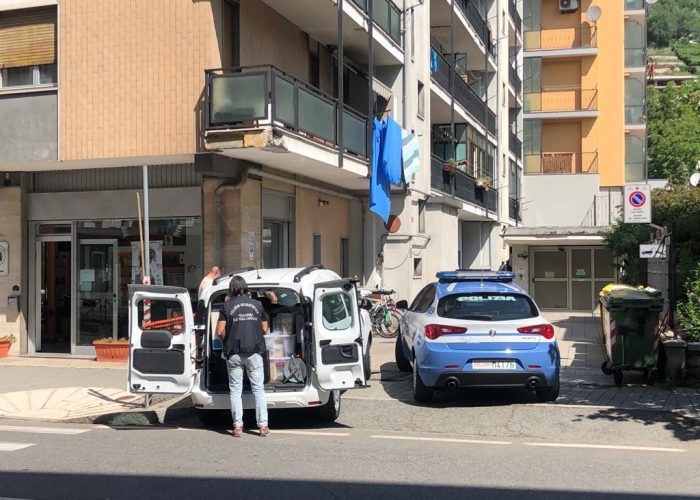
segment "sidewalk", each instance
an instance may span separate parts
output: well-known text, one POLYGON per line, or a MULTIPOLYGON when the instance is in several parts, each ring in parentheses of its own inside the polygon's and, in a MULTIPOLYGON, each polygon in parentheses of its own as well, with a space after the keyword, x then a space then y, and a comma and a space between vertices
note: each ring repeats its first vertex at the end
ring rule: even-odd
MULTIPOLYGON (((561 388, 560 395, 555 404, 593 406, 611 409, 665 411, 677 412, 689 417, 700 418, 700 389, 679 387, 671 389, 643 384, 642 375, 631 372, 625 372, 624 386, 615 386, 611 376, 604 375, 600 369, 603 358, 603 349, 600 339, 600 316, 589 313, 572 313, 551 312, 543 314, 554 325, 561 355, 561 388)), ((394 358, 395 339, 385 339, 374 337, 372 351, 373 375, 368 389, 360 391, 350 391, 343 396, 347 399, 357 399, 413 401, 410 373, 400 372, 396 366, 394 358)), ((494 393, 483 390, 459 395, 460 401, 469 400, 477 404, 481 398, 486 405, 494 393)), ((523 395, 512 393, 513 403, 529 403, 533 399, 523 392, 523 395)))

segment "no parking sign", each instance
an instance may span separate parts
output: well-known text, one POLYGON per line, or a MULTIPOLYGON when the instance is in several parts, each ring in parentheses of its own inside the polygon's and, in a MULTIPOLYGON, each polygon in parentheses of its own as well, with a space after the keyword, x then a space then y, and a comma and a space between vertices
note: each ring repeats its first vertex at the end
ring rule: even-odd
POLYGON ((641 184, 637 185, 626 185, 624 192, 624 223, 651 223, 651 190, 649 184, 641 184))

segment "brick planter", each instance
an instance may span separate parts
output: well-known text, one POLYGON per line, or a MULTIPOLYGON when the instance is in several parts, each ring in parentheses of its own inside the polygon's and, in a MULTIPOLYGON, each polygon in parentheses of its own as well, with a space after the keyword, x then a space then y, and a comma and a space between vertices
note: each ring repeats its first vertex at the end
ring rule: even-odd
POLYGON ((11 346, 14 341, 14 339, 2 338, 4 339, 0 339, 0 358, 8 357, 8 353, 11 346))
POLYGON ((96 360, 99 362, 104 362, 125 361, 128 359, 129 347, 129 342, 118 342, 94 341, 93 343, 96 353, 96 360))

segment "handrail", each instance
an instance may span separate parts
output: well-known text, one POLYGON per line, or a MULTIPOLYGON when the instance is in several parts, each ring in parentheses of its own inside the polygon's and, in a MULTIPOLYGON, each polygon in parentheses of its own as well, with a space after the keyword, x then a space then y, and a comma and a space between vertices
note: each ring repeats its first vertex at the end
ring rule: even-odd
POLYGON ((551 112, 582 111, 594 111, 598 109, 597 95, 598 89, 582 89, 575 86, 559 86, 555 87, 544 87, 543 91, 535 92, 526 92, 524 96, 524 111, 528 113, 551 112))
POLYGON ((564 28, 545 28, 538 30, 525 30, 523 33, 524 50, 555 50, 585 48, 593 48, 597 47, 597 26, 583 23, 583 25, 564 28))
POLYGON ((550 174, 585 174, 598 173, 598 152, 554 152, 548 151, 544 152, 524 155, 525 172, 529 175, 550 174))

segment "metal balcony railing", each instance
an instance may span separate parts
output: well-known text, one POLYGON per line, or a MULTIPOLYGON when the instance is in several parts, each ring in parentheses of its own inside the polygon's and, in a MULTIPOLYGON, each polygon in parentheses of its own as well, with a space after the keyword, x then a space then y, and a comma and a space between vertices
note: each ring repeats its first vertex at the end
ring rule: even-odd
POLYGON ((509 132, 509 147, 510 151, 514 153, 518 159, 522 159, 522 143, 518 137, 513 132, 509 132))
POLYGON ((487 113, 485 102, 479 96, 452 67, 445 58, 435 47, 431 47, 431 60, 430 64, 431 74, 438 85, 451 95, 454 95, 455 100, 464 107, 471 116, 483 126, 487 128, 491 133, 495 133, 495 127, 496 123, 495 116, 489 109, 487 113))
POLYGON ((444 160, 434 155, 431 155, 431 187, 456 198, 485 208, 496 213, 498 206, 498 195, 497 190, 492 187, 487 190, 477 187, 475 178, 460 170, 453 172, 448 172, 443 169, 444 160))
MULTIPOLYGON (((339 105, 337 99, 327 95, 314 87, 298 80, 272 66, 253 66, 226 70, 206 70, 206 129, 227 129, 277 126, 298 132, 312 139, 338 145, 336 125, 339 105)), ((367 128, 369 124, 367 117, 343 105, 343 146, 348 152, 367 157, 367 128)))
POLYGON ((524 154, 525 173, 530 174, 586 174, 598 172, 598 152, 544 152, 537 154, 524 154))
POLYGON ((586 24, 583 25, 569 28, 549 29, 526 31, 523 34, 524 49, 527 51, 538 50, 558 50, 567 49, 590 48, 597 47, 597 27, 586 24))
MULTIPOLYGON (((401 10, 390 0, 372 0, 372 18, 377 26, 379 27, 399 45, 401 45, 401 10)), ((368 4, 367 0, 350 0, 366 14, 368 14, 368 4)))
POLYGON ((625 11, 634 10, 643 10, 644 8, 644 0, 624 0, 624 9, 625 11))
POLYGON ((509 215, 510 219, 514 220, 521 221, 520 202, 516 199, 509 197, 509 215))
POLYGON ((639 125, 645 123, 645 105, 625 105, 625 124, 630 125, 639 125))
POLYGON ((473 4, 471 0, 455 0, 455 2, 458 7, 463 13, 481 41, 488 50, 493 54, 495 46, 491 46, 488 26, 486 21, 482 16, 477 7, 473 4))
POLYGON ((516 95, 521 95, 522 91, 522 81, 517 72, 517 69, 509 65, 509 82, 511 86, 515 89, 516 95))
POLYGON ((644 47, 638 47, 628 48, 626 47, 624 51, 625 57, 625 68, 640 68, 646 66, 645 62, 646 58, 646 52, 644 47))
POLYGON ((525 93, 523 103, 524 113, 551 112, 597 111, 598 107, 597 97, 598 93, 597 89, 584 89, 568 87, 546 87, 540 92, 535 92, 525 93))
POLYGON ((510 15, 514 22, 515 26, 517 32, 520 32, 522 24, 522 20, 520 15, 518 12, 515 0, 509 0, 509 11, 510 15))

